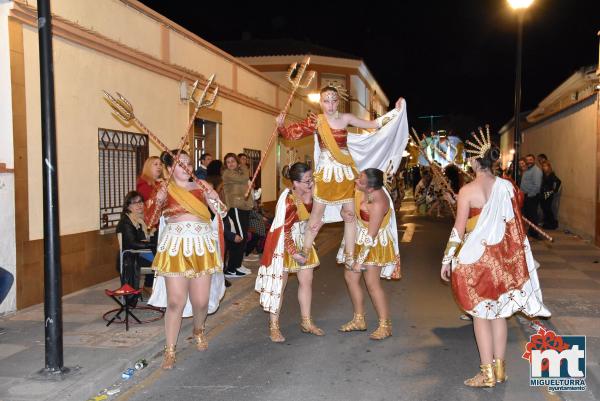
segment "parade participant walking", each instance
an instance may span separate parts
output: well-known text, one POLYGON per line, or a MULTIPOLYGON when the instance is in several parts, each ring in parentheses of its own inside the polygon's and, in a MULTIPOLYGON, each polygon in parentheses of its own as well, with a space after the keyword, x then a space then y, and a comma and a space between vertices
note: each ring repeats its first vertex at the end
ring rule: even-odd
POLYGON ((313 180, 312 171, 307 164, 298 162, 292 165, 289 169, 286 176, 292 183, 292 189, 285 189, 280 196, 276 206, 275 217, 268 234, 255 288, 260 294, 260 303, 264 310, 270 312, 270 321, 269 325, 270 337, 273 342, 281 342, 285 341, 279 326, 279 315, 283 296, 289 273, 296 273, 299 281, 298 300, 300 304, 301 318, 300 328, 302 332, 321 336, 325 333, 313 323, 311 312, 313 269, 319 265, 319 259, 313 246, 306 256, 300 252, 304 249, 303 242, 304 234, 313 204, 313 180))
POLYGON ((354 251, 355 221, 354 206, 354 181, 358 176, 359 169, 380 166, 384 170, 388 161, 393 160, 393 172, 397 169, 408 140, 408 128, 406 120, 405 103, 401 97, 396 103, 396 108, 383 116, 371 121, 360 119, 352 114, 339 112, 340 94, 334 86, 325 86, 320 93, 320 104, 323 114, 316 116, 312 115, 302 122, 284 127, 285 114, 280 114, 277 119, 279 134, 289 140, 297 140, 316 133, 315 146, 315 158, 316 168, 314 174, 315 185, 314 194, 315 201, 304 240, 304 253, 307 254, 323 222, 344 221, 345 260, 351 267, 354 251), (379 129, 388 123, 393 128, 384 133, 379 131, 374 135, 350 135, 346 129, 349 125, 364 129, 379 129), (368 166, 362 166, 368 160, 368 166))
MULTIPOLYGON (((367 329, 364 308, 364 297, 360 282, 362 275, 371 298, 379 319, 379 326, 369 337, 375 340, 382 340, 392 335, 392 323, 390 317, 389 307, 385 292, 380 284, 380 278, 395 279, 400 279, 400 260, 396 222, 393 204, 390 196, 384 188, 384 173, 380 170, 372 168, 363 171, 356 181, 355 212, 357 217, 356 238, 354 254, 352 258, 353 264, 343 272, 353 306, 354 316, 352 320, 339 328, 341 332, 363 331, 367 329)), ((345 263, 345 255, 342 249, 338 253, 338 262, 345 263)))
MULTIPOLYGON (((190 182, 190 175, 179 164, 175 165, 174 157, 164 151, 160 158, 172 177, 171 182, 161 185, 146 204, 145 218, 149 227, 154 226, 161 213, 165 217, 167 224, 161 231, 157 251, 152 267, 156 274, 165 278, 168 304, 165 316, 165 331, 166 341, 164 357, 162 364, 162 369, 172 369, 176 360, 175 351, 184 307, 189 296, 192 305, 194 326, 193 337, 198 350, 205 350, 208 346, 205 334, 205 322, 208 308, 212 274, 222 271, 223 265, 219 247, 221 242, 218 229, 211 225, 210 213, 207 205, 212 208, 213 202, 209 200, 218 200, 218 194, 208 186, 206 192, 195 182, 190 182)), ((190 158, 185 152, 181 152, 178 160, 185 165, 190 165, 190 158)))
POLYGON ((473 318, 473 325, 481 362, 479 374, 463 382, 469 387, 494 387, 497 383, 506 381, 505 354, 507 339, 507 329, 506 318, 517 312, 532 316, 550 316, 548 309, 544 306, 535 265, 530 246, 522 225, 520 211, 512 182, 493 176, 491 169, 499 157, 499 150, 491 143, 488 131, 487 138, 482 133, 480 138, 476 136, 477 145, 467 141, 470 148, 466 151, 472 154, 471 163, 477 177, 461 189, 458 196, 456 218, 442 261, 441 274, 442 280, 451 281, 454 296, 459 306, 473 318))

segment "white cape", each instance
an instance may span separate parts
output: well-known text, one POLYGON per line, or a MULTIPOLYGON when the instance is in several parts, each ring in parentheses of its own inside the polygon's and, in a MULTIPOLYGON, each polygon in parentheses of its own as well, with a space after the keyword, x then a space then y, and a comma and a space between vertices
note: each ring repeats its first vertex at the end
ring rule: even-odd
MULTIPOLYGON (((393 175, 400 166, 401 159, 408 142, 409 132, 407 119, 406 102, 403 100, 401 110, 394 109, 387 114, 392 119, 380 129, 371 133, 361 134, 348 133, 348 137, 347 142, 349 151, 354 161, 359 172, 368 168, 376 168, 393 175)), ((342 205, 327 205, 325 211, 323 218, 323 222, 327 223, 343 221, 340 214, 342 205)), ((320 158, 320 149, 318 139, 315 133, 314 148, 314 158, 315 164, 320 158)))
MULTIPOLYGON (((222 272, 218 272, 211 275, 211 282, 209 298, 208 313, 209 314, 215 313, 218 308, 221 300, 225 293, 225 283, 224 275, 222 272)), ((154 280, 152 293, 147 303, 149 305, 160 308, 166 308, 168 303, 167 300, 167 294, 165 280, 163 276, 156 276, 154 280)), ((193 311, 191 303, 188 296, 182 315, 182 317, 189 317, 193 316, 193 311)), ((165 222, 163 217, 161 216, 159 228, 159 244, 160 242, 160 233, 166 232, 164 230, 165 222)), ((213 229, 217 231, 219 222, 215 216, 211 223, 213 229)), ((217 252, 221 253, 220 244, 217 239, 217 252)))
MULTIPOLYGON (((490 197, 480 213, 476 226, 467 236, 457 256, 453 262, 453 269, 460 268, 457 264, 471 264, 480 260, 487 246, 497 244, 504 238, 506 223, 516 218, 513 208, 511 199, 514 195, 514 190, 511 182, 500 178, 496 178, 490 197)), ((529 278, 521 289, 515 289, 502 294, 498 300, 485 300, 476 305, 474 309, 466 312, 474 316, 487 319, 506 318, 519 311, 529 316, 551 316, 550 312, 543 303, 542 294, 536 269, 539 265, 533 258, 530 245, 526 235, 523 243, 529 278)))
MULTIPOLYGON (((284 241, 284 236, 283 229, 280 234, 269 266, 261 265, 259 269, 255 284, 255 290, 260 293, 259 303, 266 312, 277 313, 278 311, 282 294, 284 265, 283 267, 284 241)), ((283 226, 285 221, 286 203, 286 199, 290 190, 286 188, 281 194, 277 202, 274 220, 269 231, 272 233, 283 226)))

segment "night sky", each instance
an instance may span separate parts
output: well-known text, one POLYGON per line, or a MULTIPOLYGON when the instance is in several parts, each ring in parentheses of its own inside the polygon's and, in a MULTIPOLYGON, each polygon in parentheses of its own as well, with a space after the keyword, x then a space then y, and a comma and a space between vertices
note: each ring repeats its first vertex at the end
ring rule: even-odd
MULTIPOLYGON (((398 1, 368 10, 369 1, 360 9, 348 8, 349 2, 289 2, 269 3, 251 2, 235 3, 227 1, 195 2, 200 6, 188 7, 192 2, 152 0, 141 0, 145 4, 217 46, 220 41, 292 38, 350 53, 363 59, 393 104, 399 95, 407 98, 410 124, 422 130, 429 126, 429 121, 416 118, 425 115, 445 115, 435 121, 434 129, 447 129, 462 135, 482 124, 490 123, 496 131, 513 116, 516 37, 516 16, 505 0, 482 0, 398 1), (297 11, 291 11, 290 5, 298 5, 297 11)), ((532 110, 541 100, 579 68, 598 63, 598 32, 600 28, 600 0, 536 0, 528 12, 524 27, 523 58, 523 97, 521 110, 532 110)))

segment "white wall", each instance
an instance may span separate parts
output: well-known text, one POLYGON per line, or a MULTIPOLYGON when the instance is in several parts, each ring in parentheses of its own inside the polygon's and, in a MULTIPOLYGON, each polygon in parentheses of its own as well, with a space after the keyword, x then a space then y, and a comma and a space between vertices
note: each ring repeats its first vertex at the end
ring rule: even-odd
MULTIPOLYGON (((188 120, 188 105, 179 101, 179 82, 59 38, 53 38, 57 148, 61 235, 99 230, 98 147, 98 128, 135 132, 140 132, 135 126, 126 126, 113 117, 101 91, 119 92, 132 102, 136 116, 149 128, 158 135, 167 146, 175 147, 184 131, 188 120)), ((28 180, 30 240, 43 239, 42 175, 39 67, 37 29, 25 26, 23 30, 27 109, 28 180)), ((158 154, 158 149, 151 145, 149 154, 158 154)))
MULTIPOLYGON (((12 112, 10 62, 10 58, 8 34, 8 22, 7 15, 10 4, 0 2, 0 61, 0 87, 0 134, 0 163, 5 163, 7 168, 14 169, 12 112)), ((16 280, 16 247, 15 230, 14 175, 11 171, 7 173, 0 173, 0 267, 12 273, 16 280)), ((8 295, 0 305, 0 315, 16 310, 16 287, 14 283, 8 295)))
POLYGON ((597 97, 593 97, 547 120, 524 131, 524 139, 520 155, 543 153, 547 155, 557 176, 562 180, 562 191, 559 215, 559 224, 587 238, 593 238, 595 234, 595 205, 596 199, 595 194, 597 182, 596 166, 597 142, 597 97))
POLYGON ((0 61, 0 99, 0 163, 6 163, 8 168, 13 168, 14 164, 13 153, 12 99, 11 90, 10 53, 8 30, 8 19, 7 15, 11 4, 0 1, 0 61))

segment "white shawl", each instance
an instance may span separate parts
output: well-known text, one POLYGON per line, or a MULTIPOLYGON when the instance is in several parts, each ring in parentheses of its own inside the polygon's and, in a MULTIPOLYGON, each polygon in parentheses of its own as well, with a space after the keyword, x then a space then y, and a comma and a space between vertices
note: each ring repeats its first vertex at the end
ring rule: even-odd
MULTIPOLYGON (((362 171, 368 168, 376 168, 388 173, 392 174, 396 172, 400 165, 401 159, 408 142, 408 127, 406 107, 406 102, 403 100, 401 110, 392 110, 386 115, 392 119, 380 129, 371 133, 361 134, 348 133, 347 143, 349 151, 355 163, 358 170, 362 171)), ((340 214, 341 209, 341 205, 327 205, 324 213, 323 220, 326 223, 343 221, 340 214)), ((315 133, 314 148, 314 159, 316 164, 319 160, 321 151, 319 145, 318 139, 315 133)))
MULTIPOLYGON (((453 270, 457 268, 459 264, 472 264, 480 260, 486 248, 485 245, 491 245, 498 244, 504 237, 506 224, 515 218, 512 202, 514 195, 514 190, 511 182, 501 178, 496 178, 489 200, 482 209, 475 228, 467 236, 453 264, 453 270)), ((550 312, 543 303, 542 294, 536 270, 539 265, 533 257, 528 239, 525 235, 524 244, 525 256, 530 279, 523 286, 521 290, 515 289, 501 295, 498 300, 486 300, 481 302, 471 311, 466 311, 476 317, 491 319, 508 317, 519 311, 531 316, 551 316, 550 312)))
POLYGON ((285 223, 286 199, 290 191, 287 187, 281 194, 277 202, 275 216, 269 232, 272 233, 281 227, 281 231, 269 266, 261 265, 259 269, 255 284, 255 290, 260 293, 259 303, 266 312, 277 313, 279 308, 282 294, 284 266, 283 267, 284 247, 284 239, 285 235, 282 228, 285 223))

